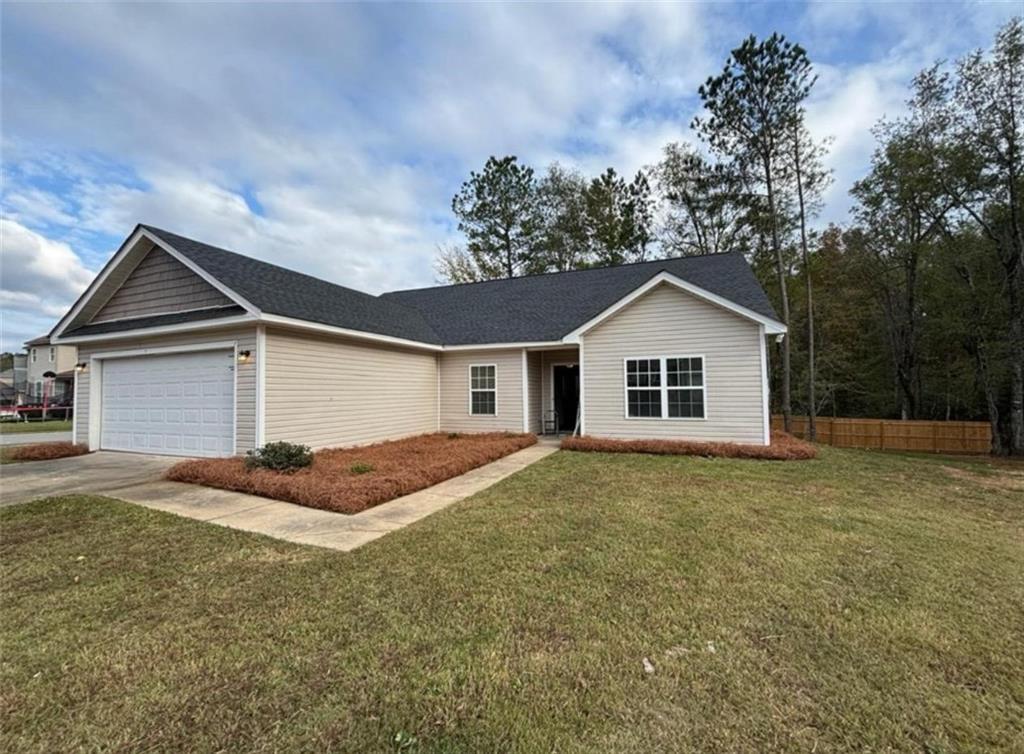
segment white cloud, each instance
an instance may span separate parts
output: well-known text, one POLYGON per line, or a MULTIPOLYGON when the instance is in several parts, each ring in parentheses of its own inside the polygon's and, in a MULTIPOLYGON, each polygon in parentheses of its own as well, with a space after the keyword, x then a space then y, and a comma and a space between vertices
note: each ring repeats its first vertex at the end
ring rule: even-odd
POLYGON ((70 304, 90 282, 94 273, 86 268, 70 246, 65 243, 51 240, 25 227, 15 220, 0 217, 0 306, 5 316, 2 348, 19 348, 22 341, 49 330, 70 304), (29 323, 40 332, 8 331, 9 318, 13 313, 29 323))

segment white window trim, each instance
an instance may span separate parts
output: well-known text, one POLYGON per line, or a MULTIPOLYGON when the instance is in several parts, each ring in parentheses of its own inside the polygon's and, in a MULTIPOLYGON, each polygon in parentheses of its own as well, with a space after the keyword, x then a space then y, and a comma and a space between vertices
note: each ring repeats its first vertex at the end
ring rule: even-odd
POLYGON ((54 346, 50 346, 48 352, 48 357, 49 363, 54 363, 55 359, 56 352, 56 348, 54 346))
POLYGON ((624 357, 622 370, 623 380, 623 415, 626 420, 633 421, 664 421, 707 422, 709 415, 709 411, 707 387, 708 378, 707 367, 707 360, 705 354, 669 354, 667 355, 645 355, 624 357), (667 359, 693 359, 701 358, 702 368, 702 386, 669 387, 667 377, 667 359), (703 417, 673 417, 668 415, 668 391, 672 389, 701 390, 703 399, 703 417), (639 360, 658 360, 660 372, 660 386, 656 388, 640 387, 630 388, 628 384, 628 362, 639 360), (637 390, 659 391, 661 403, 661 416, 655 417, 631 416, 629 412, 629 403, 628 394, 630 389, 637 390))
POLYGON ((469 364, 467 369, 468 401, 467 409, 470 416, 485 417, 497 417, 499 412, 498 403, 498 392, 497 388, 498 382, 497 363, 481 363, 479 364, 469 364), (494 413, 475 413, 473 410, 472 399, 474 392, 494 392, 494 413), (474 368, 489 368, 494 369, 494 388, 473 388, 472 381, 472 373, 474 368))
POLYGON ((32 363, 37 363, 37 349, 38 348, 34 347, 31 350, 31 359, 32 363))

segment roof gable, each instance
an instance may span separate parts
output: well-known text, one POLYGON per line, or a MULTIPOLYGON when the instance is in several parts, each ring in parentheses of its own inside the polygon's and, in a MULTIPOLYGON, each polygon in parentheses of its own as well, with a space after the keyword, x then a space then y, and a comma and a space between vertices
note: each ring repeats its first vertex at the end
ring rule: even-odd
POLYGON ((154 246, 138 264, 94 316, 89 319, 90 324, 128 318, 216 307, 232 306, 233 301, 159 247, 154 246))

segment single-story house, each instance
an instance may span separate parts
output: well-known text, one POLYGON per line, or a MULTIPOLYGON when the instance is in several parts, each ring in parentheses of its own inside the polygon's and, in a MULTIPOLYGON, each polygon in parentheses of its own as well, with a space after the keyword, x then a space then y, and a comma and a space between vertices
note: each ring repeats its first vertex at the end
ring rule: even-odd
POLYGON ((769 443, 769 408, 766 338, 786 333, 761 287, 741 254, 677 258, 626 265, 370 295, 146 225, 139 224, 50 335, 52 345, 77 345, 75 439, 91 448, 192 456, 237 454, 272 441, 291 441, 321 447, 362 444, 435 431, 571 432, 613 438, 679 438, 762 444, 769 443))

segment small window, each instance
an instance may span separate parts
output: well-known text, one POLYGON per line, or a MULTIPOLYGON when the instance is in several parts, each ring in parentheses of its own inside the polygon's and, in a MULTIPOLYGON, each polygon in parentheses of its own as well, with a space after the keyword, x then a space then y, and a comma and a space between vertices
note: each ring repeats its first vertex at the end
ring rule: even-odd
POLYGON ((632 418, 705 419, 705 393, 703 356, 677 356, 625 359, 626 416, 632 418))
POLYGON ((31 352, 31 360, 34 364, 35 363, 37 362, 37 349, 32 347, 31 352))
POLYGON ((496 365, 470 365, 470 415, 496 415, 496 365))
POLYGON ((52 363, 55 361, 55 347, 51 347, 50 346, 48 355, 49 359, 49 362, 52 363))

